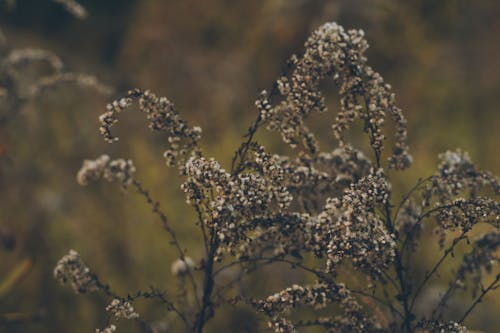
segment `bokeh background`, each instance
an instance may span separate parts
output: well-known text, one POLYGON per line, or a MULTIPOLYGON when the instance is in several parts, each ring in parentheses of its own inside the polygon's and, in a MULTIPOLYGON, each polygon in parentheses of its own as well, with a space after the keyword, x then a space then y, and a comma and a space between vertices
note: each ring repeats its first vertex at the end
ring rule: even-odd
MULTIPOLYGON (((161 202, 193 258, 200 259, 202 254, 193 226, 193 213, 184 203, 177 172, 166 168, 162 159, 162 136, 150 133, 142 116, 131 112, 122 116, 116 133, 122 138, 117 145, 105 144, 98 133, 98 115, 103 112, 105 103, 134 87, 147 88, 174 101, 177 108, 190 123, 203 127, 203 144, 207 156, 213 156, 226 166, 251 121, 257 116, 253 102, 260 90, 271 87, 290 55, 300 51, 309 33, 325 21, 336 21, 347 28, 363 28, 371 45, 368 55, 371 63, 394 88, 400 105, 408 116, 410 145, 415 162, 411 169, 395 177, 395 188, 409 188, 418 177, 429 175, 435 168, 438 153, 459 147, 467 151, 480 167, 500 175, 500 2, 495 0, 404 1, 388 0, 356 0, 334 1, 304 0, 229 1, 225 0, 142 0, 80 0, 90 13, 86 20, 78 20, 52 1, 20 0, 10 10, 4 1, 0 1, 0 26, 10 48, 36 47, 52 50, 63 59, 67 69, 95 75, 115 91, 110 97, 69 84, 59 86, 43 96, 7 113, 0 124, 0 283, 0 332, 91 332, 105 322, 104 308, 107 300, 98 295, 75 296, 71 289, 58 286, 52 276, 53 266, 71 248, 78 250, 91 268, 120 292, 146 289, 151 285, 174 291, 176 284, 169 270, 175 255, 155 218, 139 196, 121 191, 115 184, 102 183, 83 188, 76 184, 75 175, 83 159, 96 157, 103 153, 116 157, 133 158, 138 170, 137 176, 161 202), (19 321, 6 320, 6 314, 16 314, 19 321)), ((259 318, 244 310, 226 310, 213 320, 209 327, 212 332, 257 332, 261 330, 254 322, 259 318)), ((481 305, 468 323, 484 332, 493 332, 500 326, 500 298, 497 291, 481 305)), ((143 303, 138 308, 146 319, 161 318, 162 313, 155 304, 143 303)), ((284 148, 274 135, 265 135, 260 139, 275 152, 284 148)), ((328 122, 318 121, 318 130, 324 132, 325 143, 331 138, 328 122)), ((430 252, 417 259, 422 267, 435 261, 430 252)), ((120 331, 133 332, 140 330, 135 324, 123 322, 120 331)), ((274 271, 271 285, 289 277, 274 271)), ((442 287, 438 278, 429 292, 431 296, 442 287)), ((332 93, 331 112, 327 119, 334 119, 335 97, 332 93)))

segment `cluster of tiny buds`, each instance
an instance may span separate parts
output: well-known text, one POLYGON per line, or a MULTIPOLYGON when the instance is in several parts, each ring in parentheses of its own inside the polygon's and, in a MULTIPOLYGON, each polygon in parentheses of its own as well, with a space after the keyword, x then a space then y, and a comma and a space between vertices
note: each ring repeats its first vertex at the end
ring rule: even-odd
POLYGON ((468 191, 474 197, 480 189, 486 186, 490 187, 495 194, 500 194, 500 180, 488 172, 478 170, 471 160, 468 154, 459 150, 454 151, 448 151, 439 155, 441 161, 439 165, 431 186, 424 194, 424 205, 428 205, 430 198, 434 195, 438 196, 439 202, 444 203, 448 201, 453 197, 458 195, 461 191, 468 191))
POLYGON ((100 180, 102 178, 110 182, 118 181, 125 188, 133 182, 133 174, 136 170, 132 161, 130 160, 119 159, 111 160, 108 155, 102 155, 94 160, 85 160, 81 168, 77 174, 77 180, 80 185, 85 186, 92 182, 100 180))
POLYGON ((106 112, 99 116, 99 120, 101 123, 100 132, 104 137, 105 141, 110 142, 118 141, 119 139, 118 137, 114 137, 111 133, 109 128, 118 121, 115 115, 123 111, 132 104, 132 100, 129 96, 125 98, 123 98, 114 101, 106 106, 106 112))
POLYGON ((111 303, 106 307, 106 311, 110 312, 113 316, 117 318, 128 319, 134 319, 139 318, 139 314, 137 313, 133 307, 130 302, 120 299, 113 299, 111 303))
POLYGON ((358 182, 351 185, 342 198, 333 198, 329 199, 324 211, 318 217, 318 222, 316 227, 319 231, 324 229, 323 225, 331 225, 328 229, 328 237, 323 240, 328 242, 327 250, 328 256, 327 269, 331 272, 347 256, 355 266, 363 269, 375 279, 379 274, 393 259, 396 245, 394 240, 395 236, 388 231, 382 219, 377 215, 376 210, 387 202, 390 196, 390 187, 383 172, 379 169, 364 177, 358 182))
POLYGON ((115 332, 117 328, 114 324, 110 324, 110 325, 106 327, 103 329, 97 329, 96 328, 95 333, 111 333, 115 332))
POLYGON ((345 329, 341 331, 360 332, 369 331, 375 327, 374 319, 369 318, 362 314, 362 309, 349 290, 343 284, 321 283, 317 282, 316 284, 309 286, 294 285, 268 297, 264 300, 258 301, 253 303, 257 310, 266 314, 271 319, 268 323, 269 327, 275 332, 294 332, 296 331, 293 323, 283 317, 283 315, 299 305, 307 305, 312 307, 317 310, 321 309, 331 303, 338 303, 344 312, 344 318, 339 317, 335 318, 322 319, 318 324, 325 324, 325 327, 336 325, 345 329))
POLYGON ((498 228, 500 225, 500 203, 492 199, 479 197, 480 198, 466 199, 460 198, 449 202, 445 209, 441 209, 437 215, 436 218, 440 226, 445 229, 452 229, 459 227, 463 230, 469 230, 476 224, 481 222, 490 224, 498 228))
POLYGON ((224 170, 216 160, 193 156, 187 161, 183 170, 187 178, 182 187, 187 197, 187 202, 198 207, 205 218, 204 223, 214 229, 221 244, 218 254, 222 254, 223 248, 235 255, 235 246, 243 239, 248 239, 247 233, 255 229, 254 219, 275 209, 281 211, 287 208, 293 199, 284 183, 284 172, 279 163, 279 158, 266 153, 262 147, 252 143, 243 171, 236 175, 232 175, 224 170))
POLYGON ((72 287, 76 293, 84 293, 96 291, 100 289, 97 278, 84 263, 77 252, 71 249, 68 254, 67 254, 59 260, 54 270, 54 278, 62 284, 69 282, 71 283, 72 287))
POLYGON ((391 117, 396 126, 395 141, 393 152, 389 160, 389 168, 404 169, 411 164, 411 156, 408 154, 406 120, 402 112, 395 104, 395 95, 391 91, 391 86, 385 83, 381 75, 365 64, 367 60, 364 54, 368 46, 362 30, 350 30, 346 32, 343 28, 335 23, 327 23, 316 30, 307 41, 305 45, 305 53, 300 57, 294 56, 291 62, 295 68, 290 75, 281 77, 277 82, 278 89, 285 100, 273 107, 269 100, 269 94, 263 90, 255 103, 259 112, 259 119, 264 120, 268 129, 280 132, 284 141, 294 147, 301 143, 308 152, 315 153, 318 149, 315 137, 305 124, 306 119, 311 112, 324 112, 326 108, 320 87, 321 80, 331 77, 339 86, 341 99, 340 111, 333 126, 334 133, 341 146, 345 145, 344 133, 356 119, 364 120, 365 130, 369 135, 372 148, 380 156, 385 138, 382 130, 387 117, 391 117))
POLYGON ((443 333, 469 333, 469 331, 466 327, 459 323, 452 321, 445 322, 433 321, 424 320, 418 324, 417 328, 418 328, 417 332, 422 333, 428 332, 443 333))
MULTIPOLYGON (((237 264, 254 263, 254 259, 285 262, 314 274, 318 280, 313 286, 295 284, 263 299, 250 302, 256 310, 268 316, 270 328, 277 332, 292 332, 305 322, 284 318, 295 308, 303 305, 321 309, 333 303, 342 314, 310 321, 311 325, 324 327, 327 332, 388 332, 400 324, 395 322, 385 325, 369 311, 364 312, 354 291, 335 281, 341 268, 347 267, 364 274, 374 294, 377 283, 394 282, 392 274, 399 274, 401 293, 395 298, 404 306, 405 314, 400 313, 408 331, 466 333, 467 329, 459 323, 418 320, 407 307, 408 295, 417 298, 420 289, 406 291, 405 273, 411 252, 415 250, 426 218, 436 218, 442 247, 445 241, 445 233, 460 228, 463 235, 454 240, 453 247, 479 222, 487 222, 496 229, 477 239, 471 252, 465 255, 449 290, 465 286, 465 279, 472 276, 477 290, 483 271, 491 272, 500 261, 497 255, 500 245, 500 202, 480 196, 484 187, 500 195, 500 181, 491 174, 477 170, 467 154, 460 151, 443 153, 436 173, 419 183, 404 196, 394 215, 392 214, 391 185, 380 159, 386 138, 385 123, 388 117, 395 123, 394 143, 387 169, 403 169, 412 164, 407 145, 406 120, 396 104, 395 96, 380 74, 367 65, 365 54, 368 47, 363 31, 345 29, 334 23, 327 23, 314 32, 305 44, 305 54, 291 58, 292 72, 278 79, 274 92, 262 91, 256 102, 260 117, 251 128, 249 139, 238 150, 229 173, 214 158, 204 158, 198 146, 202 130, 198 127, 189 127, 176 111, 172 102, 149 91, 135 90, 109 104, 100 119, 102 134, 107 142, 117 141, 110 130, 118 120, 118 115, 137 101, 141 112, 146 114, 150 129, 167 133, 167 147, 163 156, 169 166, 178 165, 185 180, 181 186, 188 203, 196 209, 207 252, 207 263, 220 262, 228 252, 238 260, 237 264), (332 128, 340 146, 330 152, 320 152, 315 138, 304 122, 311 113, 326 111, 326 106, 320 87, 324 78, 331 78, 340 89, 340 109, 332 128), (253 132, 262 124, 280 133, 284 141, 293 147, 301 145, 296 158, 268 154, 263 147, 253 141, 253 132), (345 142, 345 133, 356 119, 362 121, 375 157, 373 162, 345 142), (305 254, 321 263, 318 270, 306 267, 305 254), (281 102, 273 106, 270 101, 275 92, 281 94, 281 102)), ((82 186, 102 178, 142 189, 133 178, 135 167, 131 161, 102 155, 95 160, 85 160, 76 178, 82 186)), ((57 265, 53 273, 62 284, 70 280, 76 292, 81 293, 105 288, 84 264, 77 253, 72 250, 57 265)), ((134 319, 139 317, 132 304, 134 297, 125 299, 115 298, 105 309, 117 318, 134 319)), ((195 270, 194 260, 181 254, 171 265, 171 273, 182 282, 195 270)), ((210 305, 212 288, 210 279, 205 279, 203 302, 210 305)), ((113 324, 96 333, 109 333, 117 330, 113 324)), ((144 189, 148 203, 153 201, 144 189)), ((199 269, 213 266, 200 264, 199 269)), ((386 305, 394 306, 389 298, 386 305)))
POLYGON ((188 272, 193 270, 195 265, 193 261, 190 257, 185 257, 183 258, 179 258, 172 263, 171 266, 171 273, 175 276, 180 277, 184 277, 188 272))
POLYGON ((197 126, 190 128, 176 111, 172 102, 165 97, 159 97, 147 90, 134 89, 128 92, 125 97, 118 99, 107 105, 106 110, 99 118, 101 124, 100 131, 104 138, 108 142, 113 142, 119 140, 111 132, 111 128, 118 120, 118 114, 129 108, 134 100, 138 100, 139 104, 139 111, 145 113, 149 122, 149 128, 154 131, 161 131, 167 133, 168 146, 164 153, 164 157, 168 166, 174 166, 179 157, 185 157, 196 148, 197 144, 201 137, 201 128, 197 126))

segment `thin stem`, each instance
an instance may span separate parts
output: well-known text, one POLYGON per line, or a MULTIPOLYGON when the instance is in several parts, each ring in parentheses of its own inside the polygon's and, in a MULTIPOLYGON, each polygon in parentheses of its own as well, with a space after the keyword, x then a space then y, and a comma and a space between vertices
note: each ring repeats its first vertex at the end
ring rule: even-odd
MULTIPOLYGON (((245 263, 252 262, 266 261, 270 263, 271 262, 279 262, 286 263, 295 268, 299 268, 307 272, 311 273, 315 275, 320 279, 330 282, 334 281, 327 275, 324 272, 316 270, 312 268, 305 266, 299 262, 297 262, 280 257, 260 257, 242 261, 238 261, 232 262, 218 269, 214 274, 214 275, 218 274, 227 269, 233 266, 245 263)), ((402 318, 404 318, 402 313, 395 308, 391 303, 387 302, 380 298, 372 294, 367 293, 361 290, 350 290, 353 294, 357 294, 366 297, 370 298, 387 307, 394 313, 398 314, 402 318)))
MULTIPOLYGON (((250 143, 251 143, 258 129, 261 124, 262 120, 261 114, 259 113, 256 119, 249 128, 244 137, 248 139, 242 143, 233 156, 231 166, 231 174, 235 175, 239 174, 242 170, 244 165, 246 155, 250 147, 250 143), (237 163, 238 157, 240 162, 237 163)), ((277 82, 274 82, 273 86, 268 96, 267 95, 268 100, 275 96, 279 91, 277 82)), ((281 76, 286 76, 289 71, 291 70, 292 66, 290 63, 281 76)))
POLYGON ((416 231, 417 227, 419 227, 424 219, 428 217, 434 213, 439 211, 441 210, 448 209, 454 206, 453 204, 447 204, 449 205, 444 205, 436 207, 420 215, 417 220, 413 225, 410 231, 406 233, 405 239, 404 239, 402 248, 401 253, 405 252, 408 245, 409 241, 410 238, 408 236, 416 231))
POLYGON ((205 252, 206 256, 208 257, 209 250, 208 237, 206 232, 205 225, 203 220, 203 216, 200 208, 199 205, 195 204, 194 207, 197 213, 199 222, 200 224, 200 228, 202 235, 204 244, 205 252))
POLYGON ((399 215, 400 211, 406 202, 410 199, 414 192, 418 190, 422 185, 436 177, 434 176, 430 176, 424 179, 419 179, 413 188, 412 188, 404 195, 397 208, 394 215, 393 220, 394 221, 396 222, 399 215))
POLYGON ((354 294, 358 294, 372 299, 376 301, 380 304, 390 309, 392 313, 394 313, 398 315, 401 319, 404 319, 404 315, 389 302, 386 301, 372 294, 367 293, 363 291, 350 289, 350 291, 354 294))
POLYGON ((171 311, 178 315, 186 326, 190 328, 190 325, 186 317, 180 310, 175 307, 174 303, 168 300, 163 293, 156 289, 152 287, 151 287, 149 292, 143 292, 139 291, 133 296, 128 297, 132 300, 134 300, 141 297, 147 299, 157 299, 166 305, 168 311, 171 311))
POLYGON ((390 274, 383 270, 381 270, 382 275, 392 284, 396 291, 401 291, 399 286, 392 276, 388 275, 390 274))
MULTIPOLYGON (((179 254, 180 259, 183 260, 185 259, 184 251, 180 245, 174 230, 170 225, 166 215, 161 209, 159 201, 154 201, 149 192, 142 185, 139 181, 133 179, 132 184, 136 189, 146 200, 149 205, 153 208, 153 212, 160 218, 163 228, 168 232, 171 237, 171 241, 174 246, 177 250, 179 254)), ((200 306, 200 302, 198 298, 198 288, 191 271, 188 269, 188 277, 192 286, 195 297, 196 302, 199 308, 200 306)))
MULTIPOLYGON (((400 296, 404 311, 404 317, 402 325, 402 329, 406 332, 411 332, 411 323, 414 319, 414 316, 411 311, 408 298, 410 293, 407 281, 404 276, 404 266, 403 266, 401 254, 398 248, 395 248, 394 266, 401 290, 400 296)), ((375 148, 373 144, 375 143, 375 130, 369 118, 365 118, 365 123, 370 139, 371 146, 375 155, 376 165, 379 170, 381 167, 381 153, 380 149, 375 148)), ((386 221, 386 226, 391 234, 394 234, 397 238, 397 232, 391 218, 391 209, 389 200, 387 200, 384 205, 386 221)), ((364 101, 367 114, 369 110, 368 101, 364 93, 364 87, 361 86, 363 99, 364 101)))
POLYGON ((208 312, 211 308, 213 312, 211 297, 213 291, 214 281, 214 275, 213 271, 214 261, 216 253, 219 243, 214 229, 212 228, 210 238, 210 246, 206 264, 204 268, 205 275, 204 276, 203 290, 202 305, 198 316, 196 322, 195 328, 195 332, 202 333, 205 323, 210 319, 213 313, 208 312))
POLYGON ((250 127, 246 135, 247 139, 238 149, 234 155, 232 161, 231 170, 231 174, 235 175, 241 172, 243 168, 246 155, 250 147, 250 143, 252 142, 253 138, 259 127, 262 120, 260 113, 259 113, 258 117, 250 127), (239 161, 237 165, 236 163, 239 156, 239 161))
POLYGON ((448 256, 448 255, 452 253, 457 244, 463 239, 467 238, 466 234, 469 230, 463 230, 460 236, 454 239, 452 244, 447 248, 442 256, 429 272, 426 273, 423 281, 419 285, 416 290, 411 302, 411 309, 413 309, 414 304, 420 293, 423 288, 429 280, 448 256))
POLYGON ((481 294, 480 295, 471 305, 465 312, 461 318, 458 322, 462 324, 467 317, 474 309, 484 298, 485 295, 490 291, 500 287, 497 285, 500 280, 500 274, 498 274, 492 283, 485 289, 483 289, 481 294))
POLYGON ((439 302, 432 312, 431 315, 431 319, 440 318, 441 315, 446 306, 448 301, 452 295, 452 294, 456 289, 456 285, 459 279, 455 278, 449 285, 448 289, 446 291, 441 298, 439 302))

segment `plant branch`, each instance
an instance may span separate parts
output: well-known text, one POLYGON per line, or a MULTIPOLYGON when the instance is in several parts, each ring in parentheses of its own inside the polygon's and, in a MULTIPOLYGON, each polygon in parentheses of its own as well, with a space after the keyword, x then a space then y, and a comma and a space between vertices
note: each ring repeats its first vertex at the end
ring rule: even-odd
POLYGON ((492 282, 487 288, 483 289, 480 295, 471 305, 465 312, 461 318, 461 319, 457 322, 462 323, 467 317, 474 309, 484 298, 486 294, 490 291, 499 288, 498 284, 500 280, 500 274, 497 274, 496 278, 492 282))
POLYGON ((442 256, 429 272, 426 273, 423 281, 417 287, 411 302, 411 309, 413 309, 414 304, 420 293, 423 288, 429 280, 448 256, 448 255, 452 253, 457 244, 463 239, 467 238, 466 234, 469 230, 464 230, 458 237, 454 239, 452 243, 444 252, 442 256))

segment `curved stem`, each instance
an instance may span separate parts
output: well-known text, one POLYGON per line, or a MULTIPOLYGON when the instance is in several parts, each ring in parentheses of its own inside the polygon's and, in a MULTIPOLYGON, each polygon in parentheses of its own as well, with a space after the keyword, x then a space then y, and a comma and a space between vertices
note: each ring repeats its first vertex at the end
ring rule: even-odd
MULTIPOLYGON (((171 237, 171 241, 174 246, 177 250, 179 254, 180 259, 183 260, 185 259, 184 251, 180 245, 174 230, 170 225, 165 213, 161 210, 159 202, 154 200, 153 199, 150 194, 142 185, 139 181, 133 179, 132 184, 136 189, 146 200, 149 205, 153 208, 153 212, 160 218, 163 228, 168 232, 171 237)), ((198 294, 197 285, 192 274, 191 270, 188 270, 188 277, 192 286, 195 297, 198 307, 200 307, 200 302, 198 298, 198 294)))
POLYGON ((448 256, 448 255, 452 253, 457 244, 462 240, 466 238, 467 238, 466 234, 469 230, 464 230, 460 235, 460 236, 454 239, 452 244, 446 249, 443 255, 433 267, 430 271, 426 273, 424 279, 419 285, 416 289, 416 290, 411 302, 411 308, 413 308, 414 304, 420 293, 423 288, 429 280, 434 274, 448 256))
POLYGON ((476 306, 478 304, 483 300, 485 295, 490 291, 500 287, 497 285, 500 280, 500 274, 498 274, 494 280, 487 288, 483 289, 482 293, 480 295, 471 305, 466 311, 458 322, 462 323, 473 310, 476 306))
POLYGON ((410 199, 414 192, 418 190, 422 185, 436 177, 434 176, 430 176, 428 177, 423 179, 419 179, 412 189, 410 189, 403 197, 395 211, 394 218, 393 216, 393 221, 397 221, 400 211, 406 202, 410 199))

